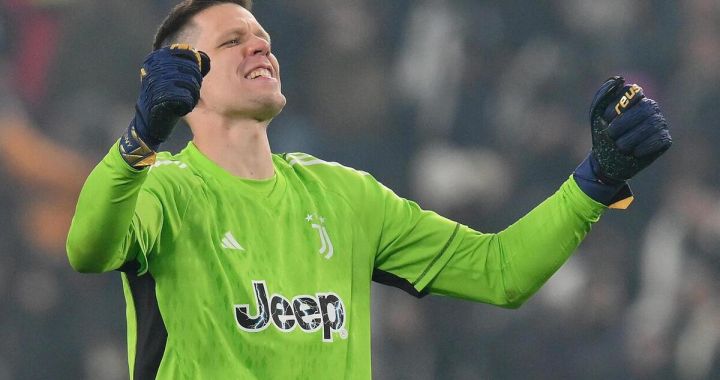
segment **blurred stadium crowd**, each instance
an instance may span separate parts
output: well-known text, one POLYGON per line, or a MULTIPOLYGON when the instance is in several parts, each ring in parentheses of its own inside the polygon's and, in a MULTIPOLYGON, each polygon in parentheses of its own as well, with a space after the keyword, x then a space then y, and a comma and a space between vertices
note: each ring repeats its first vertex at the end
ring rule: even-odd
MULTIPOLYGON (((571 260, 523 307, 514 311, 438 297, 417 300, 395 289, 375 286, 373 310, 373 367, 377 379, 720 379, 720 203, 718 138, 720 134, 720 2, 716 0, 542 0, 538 1, 434 0, 255 0, 255 15, 273 37, 273 48, 280 60, 288 106, 269 128, 274 151, 303 151, 367 171, 404 196, 481 231, 494 232, 506 227, 558 188, 590 149, 587 108, 596 88, 611 74, 622 74, 664 105, 676 145, 658 162, 631 182, 637 199, 628 212, 608 211, 571 260)), ((175 0, 0 0, 0 277, 0 379, 126 379, 125 311, 119 275, 81 275, 73 272, 65 259, 64 241, 77 196, 86 175, 126 127, 131 117, 138 88, 137 69, 149 50, 155 28, 175 0)), ((190 136, 188 128, 179 127, 167 149, 180 150, 190 136)))

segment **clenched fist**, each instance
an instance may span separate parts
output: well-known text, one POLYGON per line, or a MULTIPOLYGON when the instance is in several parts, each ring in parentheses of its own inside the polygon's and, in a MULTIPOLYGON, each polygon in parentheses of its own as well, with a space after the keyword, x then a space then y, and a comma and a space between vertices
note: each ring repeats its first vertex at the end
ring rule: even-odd
POLYGON ((618 194, 625 185, 625 181, 631 178, 654 161, 672 145, 668 124, 658 104, 652 99, 646 98, 641 87, 635 84, 627 85, 622 77, 617 76, 609 79, 598 90, 591 104, 590 111, 591 132, 593 145, 591 152, 575 171, 574 176, 578 184, 584 192, 597 201, 609 205, 618 200, 618 194))
POLYGON ((185 44, 177 44, 154 51, 147 56, 141 69, 141 89, 136 105, 136 113, 125 134, 120 141, 120 151, 127 163, 136 168, 140 168, 151 165, 154 161, 154 154, 161 143, 167 139, 179 118, 190 112, 198 104, 202 79, 210 71, 210 58, 204 53, 196 50, 185 44))

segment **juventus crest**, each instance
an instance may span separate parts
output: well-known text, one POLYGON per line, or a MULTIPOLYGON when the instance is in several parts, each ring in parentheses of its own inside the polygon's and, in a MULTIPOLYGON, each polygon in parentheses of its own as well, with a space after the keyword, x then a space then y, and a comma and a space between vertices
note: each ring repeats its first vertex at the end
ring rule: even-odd
POLYGON ((325 218, 319 215, 308 213, 305 219, 318 234, 320 243, 320 247, 318 251, 319 254, 324 255, 324 259, 329 259, 333 256, 334 250, 332 242, 327 231, 325 227, 325 218))

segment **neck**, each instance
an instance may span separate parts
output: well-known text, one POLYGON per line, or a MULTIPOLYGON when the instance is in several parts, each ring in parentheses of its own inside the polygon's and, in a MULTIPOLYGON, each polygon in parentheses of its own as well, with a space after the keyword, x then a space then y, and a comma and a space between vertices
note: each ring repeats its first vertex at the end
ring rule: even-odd
POLYGON ((260 121, 249 119, 229 119, 206 114, 201 117, 192 117, 187 120, 192 127, 194 136, 193 141, 197 148, 211 160, 235 176, 250 179, 270 179, 274 174, 274 170, 269 142, 267 135, 267 129, 269 121, 260 121))

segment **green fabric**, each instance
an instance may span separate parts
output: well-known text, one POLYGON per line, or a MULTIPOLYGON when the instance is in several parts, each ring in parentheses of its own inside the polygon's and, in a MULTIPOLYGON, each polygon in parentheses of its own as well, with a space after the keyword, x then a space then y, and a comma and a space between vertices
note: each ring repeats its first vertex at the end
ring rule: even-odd
MULTIPOLYGON (((444 218, 394 194, 368 174, 300 153, 272 156, 276 175, 266 182, 238 179, 213 163, 191 143, 175 157, 162 152, 153 168, 140 172, 129 169, 114 147, 91 174, 80 196, 67 244, 70 261, 77 270, 94 272, 111 271, 132 260, 139 263, 138 275, 153 277, 158 305, 169 336, 157 377, 163 379, 196 378, 370 378, 370 284, 374 269, 386 271, 411 284, 416 290, 456 296, 506 306, 516 306, 536 290, 572 252, 605 207, 587 198, 570 178, 558 192, 523 219, 499 234, 482 234, 444 218)), ((130 370, 132 374, 135 355, 137 323, 128 280, 123 278, 127 309, 130 370)))
POLYGON ((541 287, 569 257, 584 238, 591 226, 607 208, 589 197, 579 189, 571 176, 558 191, 508 228, 496 234, 484 234, 463 226, 460 233, 463 238, 452 258, 430 284, 430 292, 466 299, 512 308, 518 307, 541 287))

